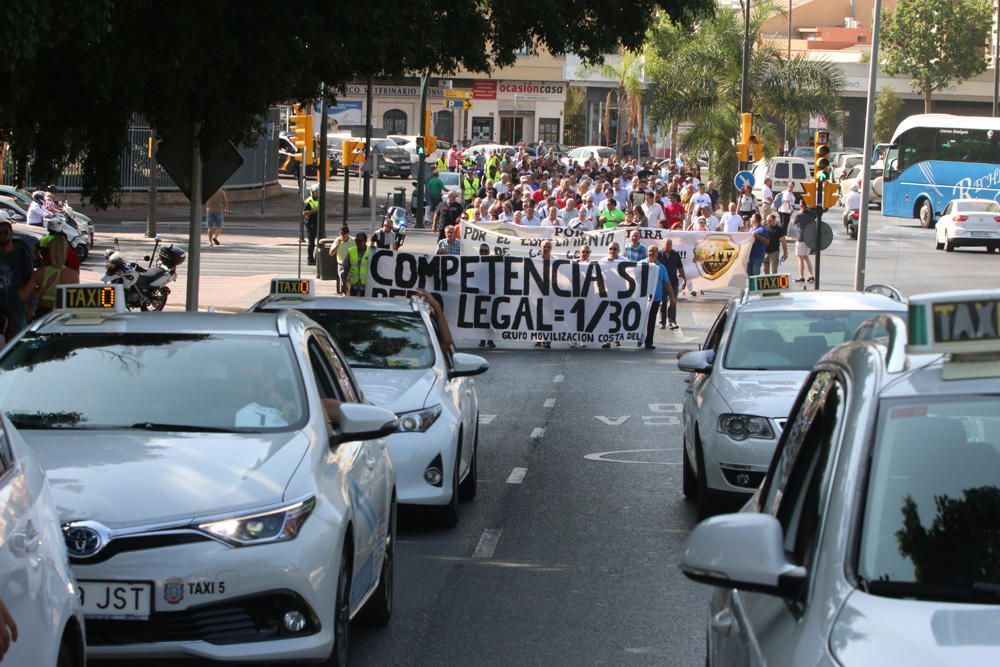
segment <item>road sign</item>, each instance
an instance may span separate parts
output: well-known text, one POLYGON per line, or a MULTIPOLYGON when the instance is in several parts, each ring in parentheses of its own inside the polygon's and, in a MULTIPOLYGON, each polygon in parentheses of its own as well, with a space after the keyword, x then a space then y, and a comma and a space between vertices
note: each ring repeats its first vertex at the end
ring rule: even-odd
POLYGON ((462 108, 465 110, 471 110, 472 108, 472 102, 469 100, 463 100, 463 104, 462 108))
POLYGON ((802 229, 802 234, 803 240, 811 250, 825 250, 832 244, 833 238, 833 234, 831 226, 824 222, 819 222, 817 227, 816 223, 806 224, 802 229))
POLYGON ((735 175, 734 182, 737 190, 741 190, 748 184, 752 189, 755 185, 755 179, 753 175, 750 171, 742 171, 735 175))
POLYGON ((455 99, 447 100, 447 108, 460 109, 464 108, 465 100, 455 99))
MULTIPOLYGON (((229 179, 244 162, 243 156, 231 141, 226 141, 215 147, 201 147, 202 163, 202 205, 229 179)), ((191 131, 184 131, 175 136, 163 138, 157 149, 157 161, 171 177, 180 190, 190 199, 192 182, 191 175, 193 144, 191 131)))
POLYGON ((444 97, 450 99, 472 99, 472 90, 454 89, 444 89, 444 97))

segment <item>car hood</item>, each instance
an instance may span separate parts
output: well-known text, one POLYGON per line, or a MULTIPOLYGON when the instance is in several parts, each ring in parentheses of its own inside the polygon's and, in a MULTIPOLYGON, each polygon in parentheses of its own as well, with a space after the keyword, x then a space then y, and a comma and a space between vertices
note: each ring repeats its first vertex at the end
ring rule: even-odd
POLYGON ((905 656, 904 663, 911 667, 943 667, 947 665, 962 665, 968 667, 996 665, 1000 644, 1000 607, 995 606, 933 602, 880 597, 854 590, 849 597, 837 617, 830 635, 830 649, 840 664, 846 667, 882 666, 900 663, 901 656, 905 656))
POLYGON ((35 452, 48 477, 50 488, 62 521, 90 519, 99 522, 112 529, 163 522, 186 521, 198 516, 218 514, 282 501, 285 488, 308 448, 309 438, 300 432, 255 434, 159 433, 131 431, 22 430, 22 435, 35 452))
POLYGON ((741 371, 721 370, 716 373, 713 382, 732 411, 737 414, 747 414, 779 419, 787 417, 802 384, 808 376, 809 371, 741 371))
POLYGON ((359 368, 352 370, 367 399, 376 405, 398 413, 423 408, 428 395, 433 387, 438 375, 434 368, 420 369, 373 369, 359 368))

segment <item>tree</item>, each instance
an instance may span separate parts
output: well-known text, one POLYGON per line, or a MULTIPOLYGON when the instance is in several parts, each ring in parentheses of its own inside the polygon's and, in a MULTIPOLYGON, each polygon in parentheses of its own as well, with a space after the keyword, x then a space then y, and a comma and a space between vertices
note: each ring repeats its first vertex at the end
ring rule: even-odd
POLYGON ((911 76, 914 91, 923 94, 925 113, 931 113, 933 92, 952 84, 961 82, 984 71, 986 67, 985 52, 992 26, 992 11, 989 0, 899 0, 894 12, 883 11, 881 44, 884 55, 883 70, 891 76, 905 74, 911 76))
MULTIPOLYGON (((743 17, 732 11, 719 11, 715 17, 700 23, 697 30, 678 44, 651 42, 646 48, 656 56, 646 64, 651 87, 650 119, 658 126, 665 127, 672 121, 691 123, 691 128, 682 139, 680 148, 686 152, 708 150, 713 173, 724 195, 732 194, 732 180, 739 167, 735 149, 738 131, 743 32, 743 17)), ((779 139, 770 119, 783 120, 793 132, 804 126, 811 115, 824 116, 833 130, 843 129, 838 92, 844 87, 844 76, 833 63, 796 57, 785 59, 783 52, 760 39, 761 25, 779 10, 771 3, 754 4, 750 28, 753 47, 748 88, 756 135, 763 140, 765 155, 773 155, 779 139)))
POLYGON ((165 137, 199 124, 201 145, 212 146, 223 140, 252 141, 268 108, 283 101, 316 99, 322 82, 337 91, 353 80, 376 76, 398 77, 428 71, 446 74, 460 67, 481 73, 515 62, 516 52, 527 45, 559 54, 574 52, 590 63, 622 46, 635 49, 641 46, 649 16, 659 12, 686 23, 715 9, 713 0, 634 0, 627 11, 611 10, 602 0, 475 0, 455 4, 428 0, 374 2, 306 0, 291 11, 281 3, 252 0, 235 5, 224 0, 181 3, 150 0, 33 0, 30 4, 5 3, 0 11, 8 44, 18 44, 0 66, 0 140, 9 141, 17 162, 31 161, 34 180, 53 181, 69 162, 82 159, 84 193, 99 207, 114 203, 129 116, 143 114, 165 137))
MULTIPOLYGON (((617 103, 618 114, 617 118, 615 144, 617 155, 622 156, 624 131, 627 123, 631 132, 637 105, 641 109, 642 84, 640 78, 642 62, 635 52, 622 48, 619 52, 619 58, 613 62, 604 62, 598 65, 585 65, 578 69, 578 76, 584 76, 595 71, 603 78, 615 81, 616 85, 614 91, 617 103)), ((611 94, 609 90, 605 112, 605 128, 607 128, 610 115, 611 94)))
POLYGON ((890 141, 898 123, 897 117, 902 107, 902 101, 894 91, 887 87, 883 87, 879 92, 876 104, 873 136, 875 143, 884 143, 890 141))

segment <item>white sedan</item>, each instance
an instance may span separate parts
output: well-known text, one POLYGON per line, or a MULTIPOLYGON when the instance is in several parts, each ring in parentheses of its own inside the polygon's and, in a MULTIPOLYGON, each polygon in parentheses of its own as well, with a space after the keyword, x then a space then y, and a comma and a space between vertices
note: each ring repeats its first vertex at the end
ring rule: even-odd
POLYGON ((606 164, 608 159, 615 155, 614 149, 604 146, 591 145, 575 148, 567 152, 560 160, 565 166, 570 166, 576 163, 582 164, 589 159, 596 158, 600 164, 606 164))
POLYGON ((367 399, 398 414, 401 432, 388 437, 389 449, 397 477, 399 503, 435 507, 443 525, 451 526, 457 524, 460 499, 471 500, 477 493, 478 430, 479 401, 473 376, 487 371, 489 364, 480 356, 455 352, 441 343, 440 331, 448 325, 423 299, 313 297, 306 295, 291 297, 277 295, 260 301, 253 309, 261 312, 295 307, 323 326, 334 338, 354 372, 367 399))
POLYGON ((346 663, 349 621, 356 614, 375 624, 387 623, 391 613, 396 511, 394 472, 383 437, 397 429, 393 413, 364 403, 354 378, 328 333, 298 312, 251 314, 160 313, 140 316, 124 312, 121 286, 59 286, 55 312, 38 320, 5 348, 0 359, 0 402, 48 475, 85 618, 88 651, 92 657, 121 659, 137 665, 145 657, 346 663))
POLYGON ((4 651, 5 642, 0 641, 0 660, 4 664, 46 667, 84 667, 85 661, 84 620, 59 524, 57 511, 45 476, 32 451, 6 417, 0 415, 0 507, 4 511, 0 523, 0 608, 6 608, 10 621, 0 612, 0 635, 13 637, 11 619, 17 630, 17 639, 4 651))
POLYGON ((1000 205, 996 201, 983 199, 956 199, 948 203, 941 217, 936 224, 935 235, 935 249, 951 252, 958 247, 984 247, 989 254, 995 252, 1000 246, 1000 205))

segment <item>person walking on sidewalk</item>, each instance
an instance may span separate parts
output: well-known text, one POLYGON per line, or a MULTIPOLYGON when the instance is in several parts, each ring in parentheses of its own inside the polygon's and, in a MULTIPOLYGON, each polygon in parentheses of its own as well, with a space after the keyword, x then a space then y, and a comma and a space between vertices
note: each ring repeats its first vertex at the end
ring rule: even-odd
POLYGON ((800 209, 791 219, 789 230, 789 237, 796 240, 794 252, 798 262, 798 277, 794 282, 814 282, 814 273, 811 262, 809 246, 805 242, 803 238, 804 229, 815 223, 815 216, 809 211, 805 201, 800 201, 800 209), (808 270, 809 278, 805 277, 806 269, 808 270))
POLYGON ((221 245, 218 237, 222 234, 224 219, 224 215, 229 215, 229 199, 224 191, 221 187, 209 198, 205 205, 208 245, 221 245))
POLYGON ((647 256, 642 261, 658 268, 658 276, 654 295, 650 297, 649 307, 644 341, 636 345, 644 346, 646 350, 655 350, 654 339, 656 316, 662 302, 667 299, 673 300, 675 296, 666 266, 659 262, 660 251, 654 245, 649 245, 647 256))
POLYGON ((330 256, 335 256, 338 264, 335 274, 337 283, 337 292, 342 293, 346 288, 348 281, 345 265, 350 247, 350 232, 349 227, 345 225, 340 230, 340 235, 330 247, 328 253, 330 256))
MULTIPOLYGON (((672 240, 668 238, 664 241, 662 250, 658 256, 658 263, 665 267, 671 288, 670 292, 673 296, 668 300, 661 300, 659 309, 660 325, 661 330, 665 327, 665 322, 669 321, 670 330, 674 330, 679 328, 676 320, 677 300, 682 288, 686 290, 688 283, 684 270, 683 261, 679 253, 672 248, 672 240), (683 279, 683 286, 679 283, 683 279)), ((655 313, 651 310, 650 318, 655 317, 655 313)))
POLYGON ((304 202, 303 218, 307 239, 307 263, 314 266, 316 262, 314 254, 317 232, 319 202, 318 198, 319 188, 319 184, 313 184, 310 189, 310 197, 304 202))

